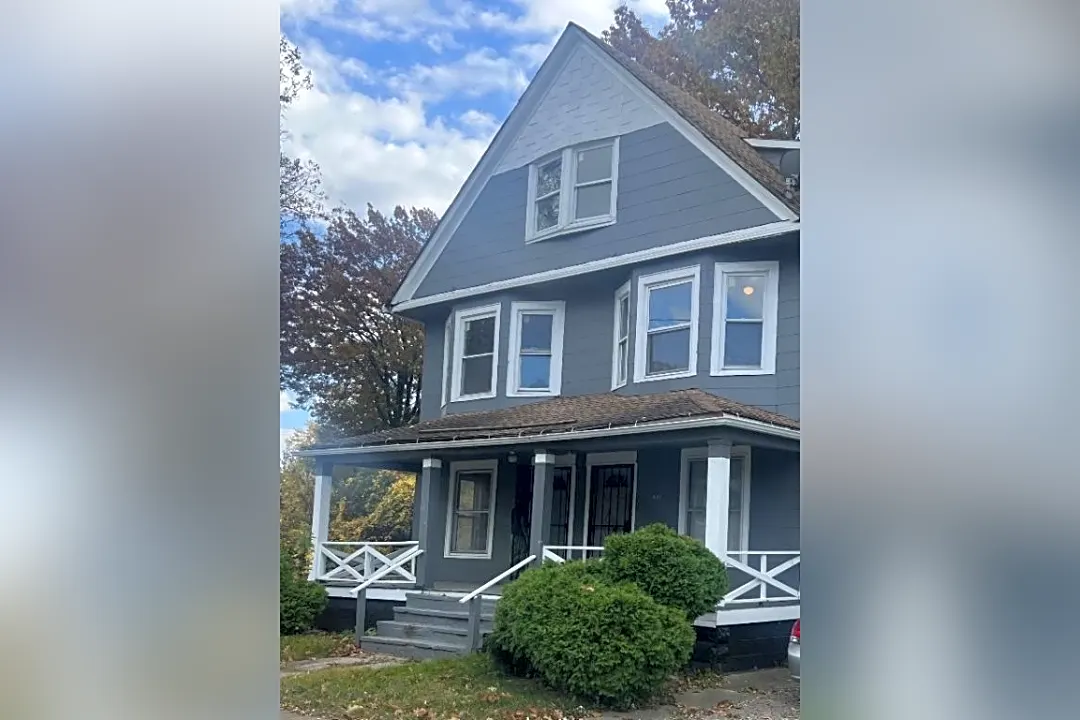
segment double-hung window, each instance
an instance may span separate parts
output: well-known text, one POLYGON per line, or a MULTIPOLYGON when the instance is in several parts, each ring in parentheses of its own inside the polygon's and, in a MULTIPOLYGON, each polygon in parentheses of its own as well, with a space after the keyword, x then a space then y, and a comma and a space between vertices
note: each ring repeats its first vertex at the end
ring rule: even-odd
POLYGON ((451 391, 451 401, 457 401, 496 397, 497 367, 500 305, 492 305, 460 311, 456 314, 453 347, 454 364, 451 391))
POLYGON ((492 552, 493 524, 497 475, 497 460, 451 463, 451 483, 447 513, 445 545, 445 557, 491 558, 492 552))
POLYGON ((559 395, 561 391, 562 352, 565 303, 561 301, 547 302, 515 302, 511 304, 510 348, 507 378, 507 397, 552 396, 559 395))
POLYGON ((613 366, 612 371, 612 389, 624 386, 628 380, 630 352, 629 345, 630 319, 630 286, 628 282, 616 292, 614 310, 613 366))
POLYGON ((618 153, 618 138, 607 140, 566 148, 555 155, 546 157, 530 166, 526 240, 531 241, 562 233, 615 222, 616 208, 618 153))
POLYGON ((697 360, 700 268, 696 266, 639 277, 636 325, 635 382, 692 376, 696 374, 697 360))
POLYGON ((714 290, 714 322, 712 336, 711 375, 748 375, 771 374, 775 372, 778 303, 778 262, 717 263, 714 290))
MULTIPOLYGON (((680 520, 680 532, 704 542, 707 510, 707 449, 684 451, 681 494, 682 516, 680 520)), ((728 526, 727 549, 730 554, 748 551, 750 486, 750 461, 749 448, 743 449, 733 449, 730 458, 730 474, 728 508, 728 526)))

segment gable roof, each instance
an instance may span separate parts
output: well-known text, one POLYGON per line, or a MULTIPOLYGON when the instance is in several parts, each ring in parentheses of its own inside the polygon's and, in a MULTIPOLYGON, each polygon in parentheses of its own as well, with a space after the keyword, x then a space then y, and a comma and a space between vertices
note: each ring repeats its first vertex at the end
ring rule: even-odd
POLYGON ((736 126, 705 106, 688 93, 669 83, 573 23, 569 24, 492 140, 408 271, 392 300, 392 307, 410 301, 478 196, 501 159, 561 71, 574 49, 585 46, 633 89, 641 90, 643 98, 656 106, 671 124, 782 220, 798 220, 798 196, 789 189, 779 171, 760 156, 736 126))
POLYGON ((780 172, 763 158, 747 140, 747 133, 715 111, 710 109, 686 91, 673 85, 595 36, 572 23, 595 47, 601 50, 632 75, 733 160, 754 179, 769 190, 783 203, 797 213, 799 209, 798 194, 789 188, 780 172))
POLYGON ((411 448, 424 449, 432 445, 453 442, 503 438, 527 442, 531 439, 555 438, 595 430, 615 430, 633 427, 647 431, 664 422, 699 420, 741 420, 763 432, 798 436, 799 423, 791 418, 696 389, 641 395, 627 395, 610 392, 588 395, 564 396, 503 409, 458 413, 408 426, 318 445, 297 454, 308 456, 366 449, 411 448))

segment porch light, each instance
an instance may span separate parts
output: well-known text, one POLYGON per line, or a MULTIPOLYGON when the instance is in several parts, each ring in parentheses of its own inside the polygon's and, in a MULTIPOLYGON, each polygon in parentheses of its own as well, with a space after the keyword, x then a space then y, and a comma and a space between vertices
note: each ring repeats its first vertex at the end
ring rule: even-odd
POLYGON ((755 291, 753 286, 748 285, 743 287, 743 293, 748 296, 752 295, 755 291))

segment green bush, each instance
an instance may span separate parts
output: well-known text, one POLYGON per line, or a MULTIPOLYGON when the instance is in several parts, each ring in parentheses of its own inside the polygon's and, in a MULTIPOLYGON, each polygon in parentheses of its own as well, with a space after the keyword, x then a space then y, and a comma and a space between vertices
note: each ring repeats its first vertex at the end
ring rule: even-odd
POLYGON ((281 538, 280 547, 279 623, 281 635, 291 635, 313 630, 315 620, 326 607, 328 600, 326 590, 319 583, 309 582, 303 569, 298 565, 297 558, 305 556, 300 541, 281 538))
POLYGON ((530 569, 506 587, 496 607, 493 630, 487 645, 494 657, 516 672, 537 675, 549 686, 580 698, 618 707, 627 707, 653 696, 671 675, 689 661, 694 641, 694 630, 679 611, 656 602, 630 583, 613 583, 600 576, 597 564, 577 562, 530 569))
POLYGON ((601 565, 605 575, 614 582, 632 582, 660 604, 679 609, 690 621, 702 615, 713 611, 728 589, 726 570, 722 562, 698 540, 680 535, 666 525, 652 524, 629 534, 614 534, 606 537, 601 565))

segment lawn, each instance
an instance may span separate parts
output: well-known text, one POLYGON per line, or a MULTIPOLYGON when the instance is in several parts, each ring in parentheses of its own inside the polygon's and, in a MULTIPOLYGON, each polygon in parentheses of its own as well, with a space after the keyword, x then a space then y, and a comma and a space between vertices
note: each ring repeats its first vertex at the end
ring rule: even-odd
POLYGON ((582 717, 590 714, 570 700, 545 688, 535 681, 505 676, 496 669, 485 655, 478 654, 458 659, 437 660, 371 669, 340 667, 286 677, 281 680, 281 707, 327 718, 355 720, 385 720, 405 718, 421 718, 425 720, 487 720, 514 720, 582 717))
POLYGON ((280 659, 281 663, 309 659, 347 656, 356 651, 352 633, 323 633, 319 632, 298 635, 280 636, 280 659))

